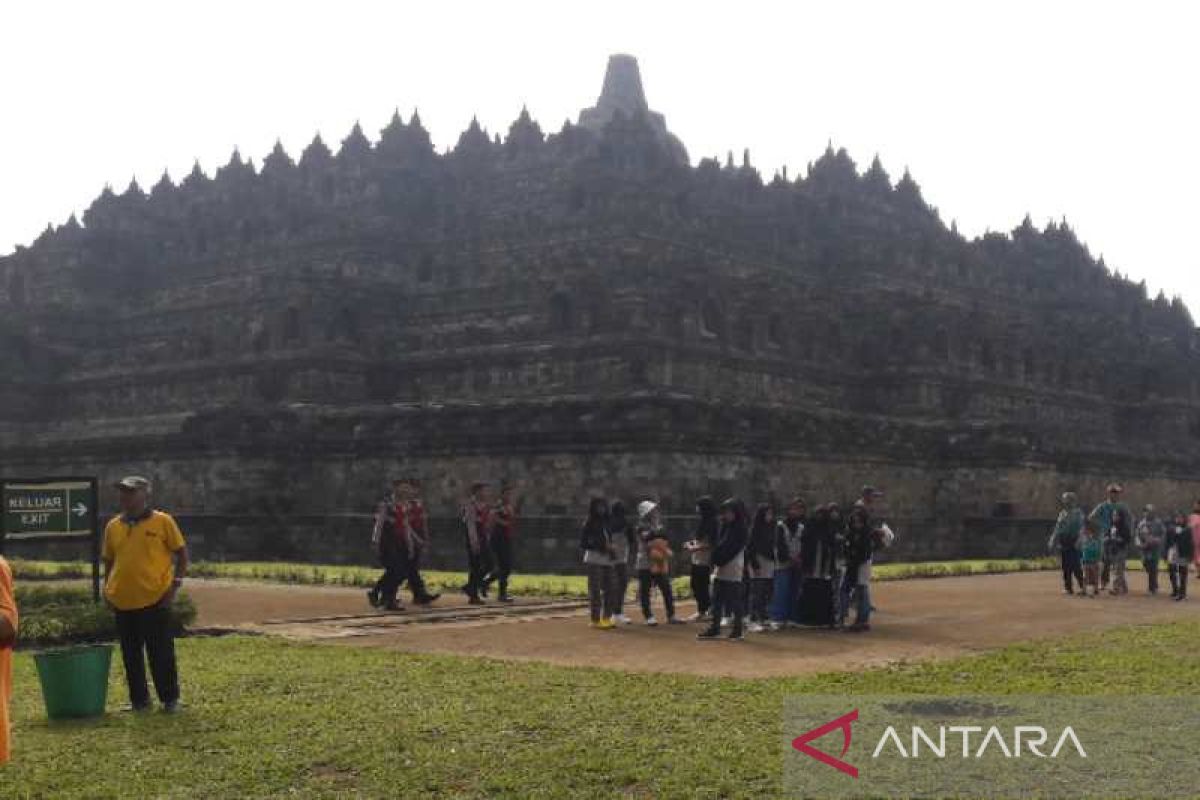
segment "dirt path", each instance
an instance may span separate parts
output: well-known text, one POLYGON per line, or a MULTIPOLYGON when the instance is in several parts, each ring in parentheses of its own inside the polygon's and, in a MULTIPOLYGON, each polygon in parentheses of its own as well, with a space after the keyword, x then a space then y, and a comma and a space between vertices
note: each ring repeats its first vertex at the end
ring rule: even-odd
MULTIPOLYGON (((696 642, 697 625, 645 627, 639 622, 610 633, 589 628, 581 604, 524 599, 515 607, 466 608, 461 597, 444 597, 429 611, 412 609, 396 616, 369 612, 361 589, 281 586, 220 581, 191 581, 188 589, 199 605, 199 626, 238 627, 301 639, 393 648, 401 651, 481 655, 505 659, 538 660, 562 665, 597 666, 645 672, 675 672, 743 677, 761 677, 850 669, 965 654, 1020 641, 1045 638, 1121 624, 1200 618, 1200 602, 1174 603, 1167 596, 1147 597, 1139 586, 1129 597, 1086 599, 1062 596, 1055 572, 884 582, 872 587, 878 610, 871 633, 854 635, 818 630, 799 630, 750 636, 743 642, 696 642)), ((694 610, 687 602, 680 607, 684 616, 694 610)))

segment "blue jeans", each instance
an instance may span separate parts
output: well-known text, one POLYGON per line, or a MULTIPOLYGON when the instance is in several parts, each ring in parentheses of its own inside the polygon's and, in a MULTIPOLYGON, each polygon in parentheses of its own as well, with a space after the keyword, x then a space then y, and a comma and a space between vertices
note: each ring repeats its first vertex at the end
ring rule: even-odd
POLYGON ((775 622, 786 622, 791 618, 794 601, 794 590, 796 583, 793 569, 788 568, 775 571, 773 578, 774 582, 772 598, 769 613, 770 619, 775 622))

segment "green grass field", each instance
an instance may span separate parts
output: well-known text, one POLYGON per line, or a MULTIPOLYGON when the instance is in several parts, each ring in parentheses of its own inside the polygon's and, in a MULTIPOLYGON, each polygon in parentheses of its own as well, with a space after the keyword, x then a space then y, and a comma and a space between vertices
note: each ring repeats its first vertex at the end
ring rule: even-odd
MULTIPOLYGON (((16 656, 15 762, 0 774, 0 794, 6 797, 474 797, 591 797, 778 797, 782 700, 791 693, 899 694, 1135 693, 1177 695, 1200 686, 1200 623, 1189 622, 1113 629, 1056 642, 1010 646, 985 655, 861 672, 789 679, 743 680, 628 674, 603 670, 396 653, 385 650, 294 644, 268 638, 196 638, 179 642, 187 711, 179 716, 114 714, 95 722, 49 724, 44 721, 31 654, 16 656)), ((125 700, 120 669, 115 668, 109 703, 114 709, 125 700)))
MULTIPOLYGON (((287 562, 199 562, 192 565, 190 574, 195 577, 316 585, 363 587, 373 585, 379 574, 379 568, 287 562)), ((969 560, 883 564, 876 566, 875 580, 892 580, 1004 573, 1056 569, 1057 561, 1053 558, 1029 559, 969 560)), ((586 578, 581 575, 539 574, 518 574, 512 577, 510 592, 518 596, 556 597, 586 599, 586 578)), ((90 577, 90 565, 84 562, 37 561, 16 559, 11 562, 17 580, 45 580, 90 577)), ((434 591, 456 591, 467 580, 464 572, 422 571, 427 582, 434 591)), ((676 577, 672 585, 678 597, 689 597, 690 593, 687 577, 676 577)))

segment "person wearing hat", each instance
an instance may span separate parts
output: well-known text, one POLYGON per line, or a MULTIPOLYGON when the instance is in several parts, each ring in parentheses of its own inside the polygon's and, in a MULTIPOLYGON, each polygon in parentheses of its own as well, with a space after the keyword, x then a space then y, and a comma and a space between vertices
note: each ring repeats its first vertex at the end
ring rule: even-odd
POLYGON ((170 608, 187 572, 189 560, 185 540, 175 520, 167 513, 149 507, 150 482, 142 476, 128 476, 117 482, 120 512, 107 523, 103 536, 102 559, 106 568, 105 599, 114 610, 131 705, 134 711, 149 710, 151 702, 146 680, 146 658, 148 662, 155 689, 164 711, 172 713, 179 709, 180 692, 170 608))
POLYGON ((1135 537, 1135 542, 1140 552, 1144 570, 1147 574, 1149 595, 1157 595, 1159 563, 1162 557, 1165 534, 1165 528, 1153 505, 1147 504, 1143 510, 1143 515, 1137 526, 1135 537))
POLYGON ((1078 584, 1081 594, 1086 595, 1079 547, 1081 534, 1084 526, 1084 516, 1078 505, 1075 492, 1064 492, 1060 498, 1061 508, 1048 543, 1048 548, 1051 552, 1058 551, 1060 556, 1064 593, 1069 595, 1074 594, 1073 581, 1078 584))
POLYGON ((1128 507, 1121 499, 1123 488, 1119 483, 1111 483, 1106 487, 1107 499, 1094 508, 1088 517, 1097 523, 1102 541, 1102 556, 1100 581, 1102 590, 1109 588, 1110 578, 1115 571, 1116 576, 1112 581, 1114 585, 1112 593, 1119 594, 1128 590, 1125 581, 1125 560, 1132 537, 1132 516, 1128 507))
POLYGON ((646 626, 657 626, 657 620, 652 611, 651 602, 652 588, 657 587, 662 597, 669 624, 682 624, 676 616, 670 573, 671 560, 673 556, 657 504, 650 500, 642 500, 637 507, 638 520, 635 531, 635 540, 637 544, 635 567, 638 577, 638 597, 646 626))
POLYGON ((12 651, 18 631, 18 611, 15 598, 11 568, 4 558, 0 556, 0 767, 10 760, 10 741, 9 706, 12 690, 12 651))

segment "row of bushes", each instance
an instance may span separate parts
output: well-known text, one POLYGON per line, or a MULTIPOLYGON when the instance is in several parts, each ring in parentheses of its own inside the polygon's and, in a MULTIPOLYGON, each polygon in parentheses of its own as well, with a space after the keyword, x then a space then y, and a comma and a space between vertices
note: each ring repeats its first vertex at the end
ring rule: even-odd
MULTIPOLYGON (((337 565, 318 565, 289 562, 213 562, 197 561, 190 566, 191 577, 293 584, 365 587, 373 585, 379 574, 378 568, 337 565)), ((875 568, 875 578, 882 581, 1035 571, 1057 568, 1057 561, 1052 556, 1032 559, 977 560, 880 564, 875 568)), ((581 575, 518 574, 510 580, 510 593, 518 596, 586 598, 586 579, 581 575)), ((45 562, 20 560, 12 563, 18 580, 47 580, 83 577, 91 574, 88 565, 81 562, 45 562)), ((457 591, 466 580, 464 572, 428 571, 423 575, 433 591, 457 591)), ((686 597, 691 593, 686 577, 680 577, 674 583, 677 596, 686 597)))
MULTIPOLYGON (((115 620, 112 612, 106 605, 94 603, 90 591, 74 587, 27 585, 17 584, 15 597, 20 613, 19 647, 41 647, 69 643, 108 641, 116 638, 115 620)), ((171 624, 177 633, 182 632, 194 622, 197 614, 193 600, 185 593, 179 593, 171 608, 171 624)))

